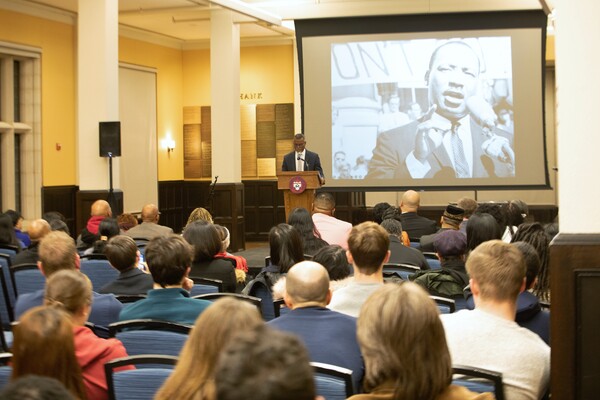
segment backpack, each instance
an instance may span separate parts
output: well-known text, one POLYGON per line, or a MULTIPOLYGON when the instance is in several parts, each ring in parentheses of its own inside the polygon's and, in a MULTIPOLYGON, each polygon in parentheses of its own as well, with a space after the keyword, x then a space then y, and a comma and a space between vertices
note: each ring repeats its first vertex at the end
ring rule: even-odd
POLYGON ((463 297, 463 288, 468 285, 469 281, 468 275, 457 271, 446 269, 442 269, 438 270, 419 271, 408 278, 425 288, 431 295, 452 298, 460 296, 463 297))

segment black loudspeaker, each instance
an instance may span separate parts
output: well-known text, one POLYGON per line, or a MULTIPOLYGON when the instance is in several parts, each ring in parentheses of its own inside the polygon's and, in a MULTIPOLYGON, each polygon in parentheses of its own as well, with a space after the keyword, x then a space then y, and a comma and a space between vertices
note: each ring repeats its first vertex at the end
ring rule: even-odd
POLYGON ((115 121, 113 122, 99 122, 99 153, 100 157, 121 157, 121 138, 120 121, 115 121))

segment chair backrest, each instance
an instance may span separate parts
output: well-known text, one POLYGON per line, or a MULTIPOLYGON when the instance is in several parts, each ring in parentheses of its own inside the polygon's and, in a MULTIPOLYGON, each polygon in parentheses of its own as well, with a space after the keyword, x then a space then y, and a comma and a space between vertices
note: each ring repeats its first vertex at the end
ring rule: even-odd
POLYGON ((283 298, 279 298, 281 299, 275 299, 273 300, 275 315, 276 318, 286 314, 291 310, 286 306, 283 298))
POLYGON ((504 400, 504 394, 502 377, 502 373, 492 371, 484 369, 459 365, 453 365, 453 372, 454 376, 452 384, 463 386, 472 391, 478 393, 490 392, 494 393, 496 400, 504 400))
POLYGON ((430 260, 440 260, 435 252, 422 252, 423 256, 429 261, 430 260))
POLYGON ((10 381, 12 373, 12 367, 4 365, 5 366, 0 366, 0 390, 4 388, 10 381))
POLYGON ((202 288, 203 292, 195 294, 194 295, 210 293, 219 293, 224 292, 223 284, 222 280, 210 278, 190 276, 189 278, 193 280, 195 285, 203 287, 208 286, 213 288, 202 288))
POLYGON ((146 299, 148 295, 138 294, 136 295, 115 295, 115 298, 121 302, 121 303, 126 304, 135 302, 139 300, 146 299))
MULTIPOLYGON (((0 319, 3 324, 8 324, 14 320, 13 309, 15 302, 15 298, 16 298, 12 284, 8 284, 13 282, 10 276, 10 257, 5 254, 0 254, 0 319)), ((0 329, 5 326, 4 325, 0 325, 0 329)))
POLYGON ((430 298, 434 300, 441 314, 446 314, 453 313, 456 311, 455 300, 448 298, 437 296, 430 295, 430 298))
POLYGON ((420 249, 420 241, 416 240, 411 240, 410 243, 410 247, 417 249, 420 249))
POLYGON ((25 264, 20 264, 11 266, 10 270, 15 292, 15 296, 38 291, 44 289, 46 279, 39 269, 37 265, 38 264, 29 263, 25 264))
POLYGON ((420 271, 420 267, 407 264, 386 263, 383 267, 383 272, 394 272, 398 274, 402 279, 407 280, 409 276, 415 273, 420 271))
POLYGON ((154 355, 140 355, 121 358, 110 361, 105 364, 105 372, 109 397, 110 400, 141 400, 152 399, 156 393, 170 375, 177 362, 178 358, 174 356, 154 355), (133 369, 118 371, 115 370, 126 366, 136 366, 138 369, 133 369), (142 368, 149 365, 153 368, 142 368))
POLYGON ((117 279, 119 275, 119 271, 118 271, 110 265, 109 261, 105 259, 82 259, 81 261, 80 268, 81 272, 88 276, 93 286, 93 290, 97 291, 107 284, 112 282, 117 279))
POLYGON ((249 284, 251 285, 247 293, 251 296, 257 297, 261 299, 262 316, 265 321, 269 321, 275 318, 275 306, 274 306, 272 294, 268 287, 262 282, 258 280, 254 280, 249 284))
POLYGON ((19 247, 15 245, 4 244, 0 244, 0 254, 5 254, 10 256, 14 256, 18 253, 19 249, 19 247))
POLYGON ((432 270, 437 270, 441 269, 441 261, 438 259, 425 259, 432 270))
POLYGON ((191 326, 173 322, 147 319, 139 319, 114 323, 109 325, 109 337, 115 337, 121 341, 125 347, 129 355, 156 354, 178 356, 188 336, 191 326))
POLYGON ((212 302, 222 298, 235 298, 244 301, 248 302, 253 305, 257 307, 258 311, 262 314, 262 310, 261 305, 262 300, 260 298, 248 295, 241 294, 235 293, 211 293, 207 294, 203 294, 192 297, 198 299, 207 300, 212 302))
POLYGON ((81 260, 108 260, 107 256, 103 253, 88 253, 90 254, 85 254, 80 256, 81 260))
POLYGON ((266 256, 265 259, 265 267, 268 267, 271 263, 271 258, 270 256, 266 256))
POLYGON ((317 395, 322 396, 328 400, 343 400, 355 394, 355 390, 352 378, 352 370, 328 364, 315 362, 310 362, 314 370, 315 382, 317 395))

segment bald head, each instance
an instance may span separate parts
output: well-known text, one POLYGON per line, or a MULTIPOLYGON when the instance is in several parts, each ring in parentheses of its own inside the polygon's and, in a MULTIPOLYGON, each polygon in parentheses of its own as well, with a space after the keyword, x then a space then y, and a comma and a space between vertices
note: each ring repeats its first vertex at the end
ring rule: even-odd
POLYGON ((51 227, 47 221, 43 219, 35 219, 29 224, 28 233, 32 242, 38 242, 51 231, 51 227))
POLYGON ((143 223, 144 222, 152 222, 157 223, 159 218, 159 211, 157 206, 153 204, 148 204, 143 207, 141 215, 143 223))
POLYGON ((416 191, 412 190, 407 190, 403 195, 401 201, 400 207, 403 212, 416 212, 420 204, 420 195, 416 191))
POLYGON ((323 307, 327 305, 330 299, 329 282, 329 277, 326 269, 321 265, 315 262, 309 261, 303 261, 293 266, 288 272, 286 280, 286 303, 290 302, 293 308, 304 307, 318 305, 323 307))
POLYGON ((335 208, 335 200, 332 194, 324 192, 317 194, 313 202, 313 213, 322 213, 332 215, 335 208))
POLYGON ((104 200, 97 200, 92 204, 91 209, 91 215, 94 216, 98 216, 111 217, 112 215, 112 211, 110 206, 108 202, 104 200))

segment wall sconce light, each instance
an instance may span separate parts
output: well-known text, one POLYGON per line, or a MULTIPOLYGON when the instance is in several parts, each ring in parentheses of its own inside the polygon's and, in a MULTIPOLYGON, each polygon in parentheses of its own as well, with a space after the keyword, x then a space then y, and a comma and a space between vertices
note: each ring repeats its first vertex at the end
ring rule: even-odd
POLYGON ((166 136, 165 138, 161 140, 161 145, 163 149, 166 149, 169 154, 175 149, 175 142, 172 137, 170 132, 167 132, 166 136))

